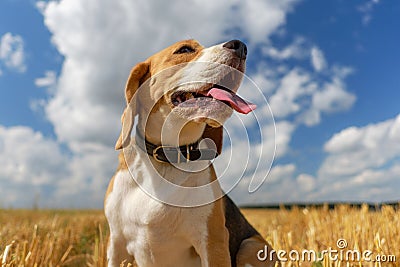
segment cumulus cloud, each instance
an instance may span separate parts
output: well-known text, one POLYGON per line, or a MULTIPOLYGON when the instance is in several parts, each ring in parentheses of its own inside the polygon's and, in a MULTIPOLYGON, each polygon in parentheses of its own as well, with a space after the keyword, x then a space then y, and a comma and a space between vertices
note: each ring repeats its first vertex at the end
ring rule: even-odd
POLYGON ((347 91, 346 90, 342 81, 338 79, 334 79, 333 81, 328 83, 324 84, 322 90, 317 92, 313 96, 312 101, 312 105, 315 109, 329 113, 348 110, 353 104, 355 100, 355 96, 347 91))
POLYGON ((84 155, 71 155, 63 150, 61 145, 56 141, 32 130, 31 128, 22 126, 12 127, 6 127, 0 126, 0 160, 2 164, 0 171, 0 180, 1 184, 0 191, 0 205, 4 207, 32 207, 36 205, 49 208, 60 207, 98 207, 102 199, 102 194, 106 181, 105 177, 111 175, 109 167, 115 155, 106 148, 98 146, 84 155))
POLYGON ((277 165, 272 168, 269 175, 264 184, 256 194, 241 194, 249 183, 248 178, 243 180, 243 184, 233 191, 232 196, 238 200, 243 199, 244 203, 263 203, 267 202, 274 203, 295 201, 300 202, 348 201, 367 202, 395 201, 399 199, 400 178, 400 114, 394 118, 384 121, 359 127, 348 127, 335 134, 325 143, 324 148, 326 155, 315 175, 300 172, 295 164, 277 165))
POLYGON ((8 128, 0 127, 1 154, 3 167, 1 169, 0 177, 12 177, 14 183, 25 183, 35 185, 48 184, 50 180, 50 176, 57 172, 61 173, 65 173, 64 158, 58 146, 55 142, 45 138, 40 132, 33 132, 31 128, 27 127, 16 127, 8 128), (47 167, 42 168, 43 164, 47 167))
POLYGON ((316 187, 316 180, 313 176, 306 174, 301 174, 297 176, 296 181, 300 189, 304 192, 308 192, 313 191, 316 187))
POLYGON ((398 144, 400 143, 400 114, 397 117, 381 122, 360 127, 349 127, 333 135, 324 145, 324 149, 327 154, 318 171, 316 177, 306 174, 300 174, 297 178, 298 183, 308 192, 307 197, 312 200, 327 201, 393 201, 399 198, 398 188, 400 187, 400 181, 398 178, 400 175, 400 149, 398 144))
POLYGON ((246 178, 230 193, 231 197, 239 203, 251 205, 255 203, 260 204, 266 204, 271 203, 278 204, 284 202, 297 202, 320 201, 321 197, 316 195, 320 190, 317 178, 307 174, 302 174, 296 175, 298 170, 295 164, 289 163, 291 164, 280 164, 273 166, 263 186, 254 194, 242 194, 246 189, 250 179, 246 178))
POLYGON ((280 165, 274 166, 271 170, 270 174, 267 181, 270 183, 276 183, 278 182, 286 179, 293 176, 296 170, 296 166, 293 164, 288 164, 284 165, 280 165))
MULTIPOLYGON (((262 44, 269 43, 268 37, 278 29, 284 25, 286 21, 286 17, 287 13, 293 10, 294 5, 298 0, 267 1, 266 1, 260 0, 254 1, 238 1, 229 7, 231 8, 236 8, 238 16, 234 16, 237 21, 235 27, 242 30, 244 37, 250 41, 250 45, 262 44)), ((225 2, 225 9, 229 8, 225 2)))
MULTIPOLYGON (((286 155, 290 149, 290 143, 293 133, 300 124, 311 126, 317 124, 321 121, 321 114, 329 114, 347 110, 353 106, 356 97, 346 89, 345 78, 354 71, 348 67, 334 65, 326 69, 328 80, 320 79, 317 75, 303 69, 295 68, 287 72, 278 80, 276 73, 263 75, 274 82, 269 83, 278 85, 270 98, 271 107, 276 120, 276 158, 278 159, 286 155)), ((339 179, 335 177, 330 180, 324 171, 325 167, 332 170, 334 163, 329 160, 332 155, 327 149, 328 155, 316 176, 305 173, 298 173, 296 166, 292 164, 275 166, 271 170, 264 184, 256 194, 243 194, 251 178, 246 176, 232 193, 232 196, 242 203, 267 202, 278 203, 282 201, 306 201, 378 199, 378 193, 382 190, 374 189, 376 193, 368 198, 367 193, 371 191, 370 184, 365 185, 365 190, 357 197, 351 192, 357 189, 346 187, 345 178, 339 179), (345 199, 351 195, 355 198, 345 199)), ((349 159, 344 152, 339 158, 345 161, 349 159)), ((340 147, 337 143, 333 145, 327 145, 324 147, 340 147)), ((358 138, 346 138, 341 140, 353 140, 358 138)), ((336 169, 344 169, 341 164, 336 169)), ((272 136, 271 130, 266 136, 272 136)), ((356 181, 361 181, 360 176, 356 181)), ((354 151, 350 146, 349 150, 354 151)), ((370 154, 371 150, 365 153, 370 154)), ((361 167, 359 172, 361 176, 361 167)))
POLYGON ((314 46, 311 50, 311 62, 313 67, 316 72, 319 72, 325 69, 327 64, 326 60, 323 53, 318 47, 314 46))
POLYGON ((306 58, 309 54, 309 45, 305 38, 301 37, 297 37, 292 43, 282 49, 278 49, 274 47, 271 45, 263 47, 262 50, 263 54, 268 56, 276 60, 280 60, 297 59, 302 59, 306 58))
POLYGON ((56 84, 56 72, 54 71, 46 71, 44 75, 44 77, 37 78, 34 82, 37 87, 41 87, 54 88, 56 84))
POLYGON ((321 176, 329 176, 336 175, 340 176, 349 175, 353 175, 364 170, 379 168, 400 156, 400 123, 400 115, 395 118, 382 122, 361 127, 349 127, 336 134, 325 144, 324 149, 329 155, 320 169, 321 176))
POLYGON ((258 69, 254 76, 259 81, 269 89, 266 93, 270 95, 269 100, 274 115, 276 119, 294 119, 296 126, 300 124, 304 124, 308 126, 313 126, 320 123, 322 114, 330 114, 349 110, 353 105, 357 97, 346 88, 346 79, 353 71, 352 67, 333 64, 330 66, 327 61, 322 50, 316 45, 311 43, 303 37, 296 37, 294 41, 284 48, 279 50, 271 45, 263 46, 262 53, 275 63, 266 64, 262 64, 262 68, 258 69), (304 68, 304 62, 309 58, 312 69, 304 68), (287 62, 289 59, 299 63, 293 67, 287 62))
POLYGON ((269 100, 274 116, 278 119, 287 118, 291 116, 295 116, 295 120, 297 124, 304 124, 308 126, 312 126, 318 124, 321 120, 321 114, 324 113, 328 114, 346 111, 350 109, 356 100, 356 96, 347 90, 345 80, 347 76, 351 73, 350 68, 341 66, 334 66, 329 71, 328 79, 322 79, 314 74, 297 67, 288 72, 280 79, 278 88, 269 100))
POLYGON ((262 186, 256 193, 249 193, 248 188, 251 178, 250 176, 243 178, 240 182, 233 190, 230 194, 234 201, 241 204, 251 204, 257 203, 261 204, 266 203, 280 203, 283 199, 286 201, 290 201, 296 199, 298 191, 296 183, 293 181, 296 168, 295 164, 286 164, 282 165, 277 165, 272 167, 267 178, 262 186))
POLYGON ((328 64, 325 57, 323 52, 320 48, 315 45, 311 44, 306 38, 299 36, 294 39, 292 43, 282 49, 278 49, 271 44, 263 47, 262 50, 263 54, 275 60, 281 61, 285 61, 290 59, 303 60, 309 58, 312 66, 315 72, 320 72, 327 68, 328 64))
POLYGON ((9 32, 3 35, 0 39, 0 63, 4 64, 6 68, 20 72, 25 72, 27 68, 26 66, 25 59, 24 42, 23 38, 19 35, 15 35, 9 32))
POLYGON ((14 205, 21 205, 30 207, 36 193, 41 192, 46 187, 53 188, 54 179, 62 179, 68 175, 68 171, 65 166, 67 159, 62 153, 57 143, 51 140, 46 139, 40 132, 34 132, 30 127, 17 127, 7 128, 0 126, 0 157, 2 164, 0 171, 0 178, 2 185, 0 189, 2 198, 0 200, 1 204, 5 206, 14 205))
MULTIPOLYGON (((276 148, 276 152, 275 156, 278 158, 281 157, 287 153, 292 135, 293 131, 295 130, 295 126, 294 124, 289 122, 290 121, 280 121, 276 123, 276 129, 277 135, 275 139, 276 148)), ((265 135, 268 136, 272 136, 272 134, 268 134, 270 135, 265 135)))
POLYGON ((295 68, 288 73, 281 79, 279 87, 276 92, 276 93, 271 96, 270 100, 270 104, 274 114, 278 118, 283 118, 298 112, 303 108, 303 105, 296 101, 300 98, 307 95, 311 95, 316 88, 316 86, 313 82, 309 74, 297 68, 295 68))
POLYGON ((298 116, 299 121, 306 125, 311 126, 317 124, 321 121, 321 114, 324 113, 329 114, 339 112, 347 111, 352 107, 356 100, 356 96, 352 93, 347 90, 345 80, 346 76, 351 73, 349 68, 345 67, 334 67, 334 73, 331 77, 331 81, 326 81, 319 85, 319 90, 317 90, 312 94, 309 107, 298 116))

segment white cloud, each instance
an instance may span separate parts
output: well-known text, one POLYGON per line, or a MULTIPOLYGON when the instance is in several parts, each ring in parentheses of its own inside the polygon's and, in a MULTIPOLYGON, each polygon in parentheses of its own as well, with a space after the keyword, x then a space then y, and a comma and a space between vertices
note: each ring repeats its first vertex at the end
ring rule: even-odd
POLYGON ((37 78, 34 82, 37 87, 43 87, 54 88, 56 85, 57 78, 56 76, 56 72, 54 71, 46 71, 44 75, 44 77, 37 78))
POLYGON ((323 53, 318 47, 314 46, 311 50, 311 62, 313 67, 316 72, 320 72, 324 70, 326 68, 327 64, 326 60, 323 53))
POLYGON ((18 127, 8 128, 0 127, 1 154, 1 158, 2 165, 0 178, 10 177, 14 183, 26 183, 32 185, 48 184, 50 176, 57 172, 65 174, 65 170, 64 159, 58 145, 53 141, 45 139, 40 132, 34 132, 28 127, 18 127), (42 168, 43 164, 47 167, 42 168))
POLYGON ((293 180, 296 167, 294 164, 285 164, 283 165, 277 165, 271 168, 270 172, 264 183, 256 193, 249 193, 248 188, 251 176, 244 177, 240 182, 234 189, 230 194, 234 201, 241 204, 262 203, 279 203, 284 200, 285 201, 291 201, 297 198, 299 190, 297 190, 298 186, 293 180))
POLYGON ((400 114, 395 118, 361 127, 349 127, 337 133, 325 143, 324 149, 327 154, 316 175, 298 172, 299 168, 293 164, 279 165, 273 167, 264 184, 256 194, 246 194, 249 177, 243 180, 237 189, 232 192, 232 196, 243 203, 276 203, 293 201, 297 202, 352 201, 365 201, 369 202, 394 201, 398 200, 400 196, 399 190, 400 186, 400 114))
POLYGON ((382 122, 361 127, 349 127, 336 134, 325 144, 324 149, 329 155, 320 169, 321 176, 341 175, 353 175, 364 170, 378 168, 383 166, 392 160, 400 157, 400 115, 395 118, 382 122))
POLYGON ((320 85, 320 89, 315 91, 315 92, 312 96, 310 108, 300 115, 300 120, 304 122, 305 124, 310 126, 319 123, 321 119, 321 113, 325 113, 329 114, 337 112, 341 112, 349 110, 352 107, 356 100, 356 96, 352 93, 347 90, 345 81, 346 77, 354 71, 351 68, 343 66, 333 66, 331 70, 331 81, 326 81, 320 85))
POLYGON ((322 90, 316 92, 313 96, 312 100, 312 104, 313 108, 317 109, 317 110, 329 113, 348 110, 353 104, 356 98, 353 94, 346 91, 345 84, 340 78, 334 77, 332 81, 324 84, 322 90))
MULTIPOLYGON (((255 146, 255 142, 252 142, 253 151, 262 151, 267 155, 273 151, 276 143, 275 159, 281 159, 290 152, 290 142, 297 127, 301 124, 312 126, 318 124, 321 120, 321 115, 349 110, 355 101, 355 95, 347 91, 345 80, 353 71, 350 67, 336 65, 330 66, 326 63, 321 63, 321 71, 310 72, 300 67, 291 68, 285 63, 286 59, 296 59, 300 60, 309 59, 311 55, 311 48, 306 41, 297 41, 282 50, 274 58, 271 54, 267 55, 278 61, 278 65, 269 65, 268 60, 258 65, 255 73, 249 75, 256 83, 265 96, 270 96, 269 100, 276 123, 276 134, 269 123, 264 123, 263 135, 266 139, 262 146, 255 146)), ((272 177, 279 177, 274 174, 279 168, 274 167, 258 192, 254 195, 248 193, 249 180, 253 177, 259 182, 269 170, 269 160, 262 166, 258 166, 256 176, 246 176, 236 189, 232 192, 232 196, 242 203, 260 202, 301 201, 311 201, 315 200, 318 179, 308 174, 299 174, 296 178, 293 173, 280 176, 281 180, 272 177), (288 195, 288 191, 296 191, 288 195)), ((252 89, 245 82, 240 93, 245 92, 244 96, 253 101, 268 114, 268 106, 264 105, 261 97, 250 99, 252 89)), ((253 165, 248 169, 250 173, 254 170, 253 165)), ((235 178, 238 174, 232 174, 235 178)), ((294 171, 296 166, 292 165, 294 171)))
POLYGON ((69 174, 65 164, 68 160, 61 152, 56 142, 45 139, 41 133, 35 132, 28 127, 17 127, 7 128, 0 126, 0 159, 2 166, 0 173, 1 189, 5 195, 1 194, 0 203, 5 206, 30 207, 35 195, 45 187, 52 187, 57 182, 56 178, 62 180, 69 174))
POLYGON ((24 42, 22 37, 18 35, 14 35, 9 32, 3 35, 0 40, 0 63, 2 62, 8 68, 22 73, 26 71, 25 56, 24 46, 24 42))
POLYGON ((331 139, 327 141, 324 147, 327 156, 321 165, 317 175, 317 182, 318 190, 314 195, 315 198, 322 198, 325 200, 376 201, 395 200, 399 198, 398 189, 400 185, 399 177, 400 173, 400 114, 397 117, 389 120, 361 127, 349 127, 335 134, 331 139))
POLYGON ((317 194, 320 190, 317 178, 307 174, 300 174, 296 176, 297 168, 295 164, 284 164, 280 165, 277 165, 272 168, 266 180, 261 188, 254 194, 250 194, 247 192, 247 188, 249 181, 249 177, 247 177, 241 181, 237 188, 234 189, 231 194, 232 198, 236 201, 243 204, 255 204, 253 203, 264 204, 273 203, 277 204, 285 202, 295 202, 320 201, 321 197, 317 194))
POLYGON ((0 160, 2 164, 0 171, 0 205, 7 207, 31 207, 36 204, 42 207, 98 207, 102 200, 105 185, 111 174, 110 167, 115 167, 115 153, 112 148, 97 146, 84 155, 71 155, 62 149, 61 145, 55 140, 46 137, 28 127, 7 127, 0 126, 0 160), (39 203, 33 203, 37 197, 39 197, 39 203))
MULTIPOLYGON (((287 121, 280 121, 276 123, 276 133, 277 133, 275 138, 276 148, 276 155, 274 155, 278 158, 281 157, 287 153, 292 135, 292 134, 295 129, 295 125, 287 121)), ((272 134, 268 134, 270 135, 265 135, 268 136, 272 136, 272 134)))
MULTIPOLYGON (((286 23, 286 16, 288 12, 292 11, 294 5, 298 0, 267 1, 259 0, 255 0, 253 1, 239 1, 230 7, 236 7, 238 11, 238 17, 234 16, 237 21, 241 23, 235 26, 241 29, 245 29, 242 34, 250 41, 250 46, 261 43, 265 43, 266 39, 280 27, 286 23)), ((226 10, 228 7, 225 7, 226 10)))
POLYGON ((321 120, 321 114, 324 113, 328 114, 346 111, 352 107, 356 99, 355 95, 347 91, 345 81, 346 77, 350 72, 348 67, 340 67, 336 66, 329 70, 330 80, 321 80, 321 78, 301 69, 297 68, 293 69, 282 77, 278 89, 270 98, 270 103, 274 116, 279 119, 294 116, 296 124, 304 124, 308 126, 312 126, 318 124, 321 120))
POLYGON ((301 191, 305 192, 309 193, 307 192, 313 191, 316 187, 316 180, 313 176, 306 174, 301 174, 297 176, 296 181, 301 191))
POLYGON ((362 15, 362 21, 363 25, 368 25, 372 19, 372 13, 374 8, 378 3, 379 5, 380 0, 368 0, 363 4, 358 6, 357 9, 362 15))
POLYGON ((263 55, 264 54, 274 59, 279 60, 285 60, 294 58, 295 59, 302 59, 306 58, 309 54, 309 48, 306 39, 302 37, 297 37, 293 42, 293 43, 280 50, 270 45, 262 48, 263 55))
POLYGON ((322 50, 315 45, 311 45, 309 41, 303 37, 299 36, 294 39, 292 43, 282 49, 278 49, 270 44, 262 48, 262 53, 267 56, 275 60, 281 61, 285 61, 290 59, 303 60, 309 58, 312 66, 315 72, 320 72, 326 69, 328 66, 326 59, 322 50))
POLYGON ((295 68, 288 73, 281 79, 279 87, 276 92, 276 93, 272 95, 270 99, 270 103, 274 116, 278 118, 283 118, 288 116, 299 112, 303 108, 302 104, 297 102, 298 99, 302 97, 307 95, 311 95, 316 88, 309 74, 302 70, 297 68, 295 68))
POLYGON ((273 167, 267 179, 267 182, 272 183, 276 183, 286 179, 293 176, 295 171, 296 171, 296 166, 293 164, 287 164, 285 165, 278 165, 273 167))
POLYGON ((400 197, 398 189, 400 186, 400 182, 399 178, 400 174, 400 165, 397 159, 393 164, 389 164, 389 168, 369 169, 362 170, 358 173, 353 175, 323 177, 318 177, 317 182, 318 191, 317 190, 311 194, 313 200, 314 199, 324 201, 365 201, 370 202, 393 201, 397 201, 400 197))

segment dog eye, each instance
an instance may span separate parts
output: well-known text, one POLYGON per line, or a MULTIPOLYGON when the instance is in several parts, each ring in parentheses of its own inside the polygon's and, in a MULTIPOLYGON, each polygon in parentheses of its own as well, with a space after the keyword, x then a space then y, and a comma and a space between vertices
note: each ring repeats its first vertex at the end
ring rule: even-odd
POLYGON ((186 45, 184 46, 183 46, 174 52, 174 54, 192 53, 196 51, 191 47, 186 45))

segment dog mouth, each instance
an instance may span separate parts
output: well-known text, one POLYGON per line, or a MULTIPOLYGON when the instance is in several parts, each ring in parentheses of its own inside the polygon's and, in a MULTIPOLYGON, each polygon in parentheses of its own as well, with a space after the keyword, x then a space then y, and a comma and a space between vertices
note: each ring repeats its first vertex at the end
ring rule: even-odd
POLYGON ((256 105, 240 97, 236 93, 229 89, 223 86, 217 84, 213 84, 212 86, 205 90, 197 91, 193 92, 183 91, 177 91, 171 95, 171 102, 174 107, 181 107, 200 108, 204 107, 212 101, 217 101, 226 105, 227 105, 236 111, 243 114, 247 114, 256 109, 256 105))

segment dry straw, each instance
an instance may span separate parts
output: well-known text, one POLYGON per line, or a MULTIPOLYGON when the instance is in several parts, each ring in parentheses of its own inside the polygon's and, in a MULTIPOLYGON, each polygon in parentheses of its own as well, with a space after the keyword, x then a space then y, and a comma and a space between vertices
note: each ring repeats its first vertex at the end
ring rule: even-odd
MULTIPOLYGON (((290 260, 281 263, 283 267, 307 266, 316 267, 341 267, 356 266, 377 267, 381 266, 400 267, 400 211, 386 205, 380 211, 369 211, 367 205, 360 208, 354 208, 347 205, 341 205, 330 211, 327 206, 319 208, 296 208, 289 210, 282 208, 280 210, 246 209, 244 213, 248 219, 273 246, 275 250, 292 251, 313 250, 320 254, 329 247, 337 249, 337 240, 342 239, 347 241, 347 249, 364 251, 371 250, 374 255, 391 255, 395 256, 395 261, 377 262, 358 260, 348 261, 332 260, 326 255, 318 261, 294 261, 290 260)), ((28 267, 41 266, 106 266, 106 247, 108 231, 107 224, 102 212, 98 211, 42 211, 0 210, 0 257, 1 267, 24 266, 28 267)), ((124 262, 120 266, 134 266, 130 263, 124 262)))

